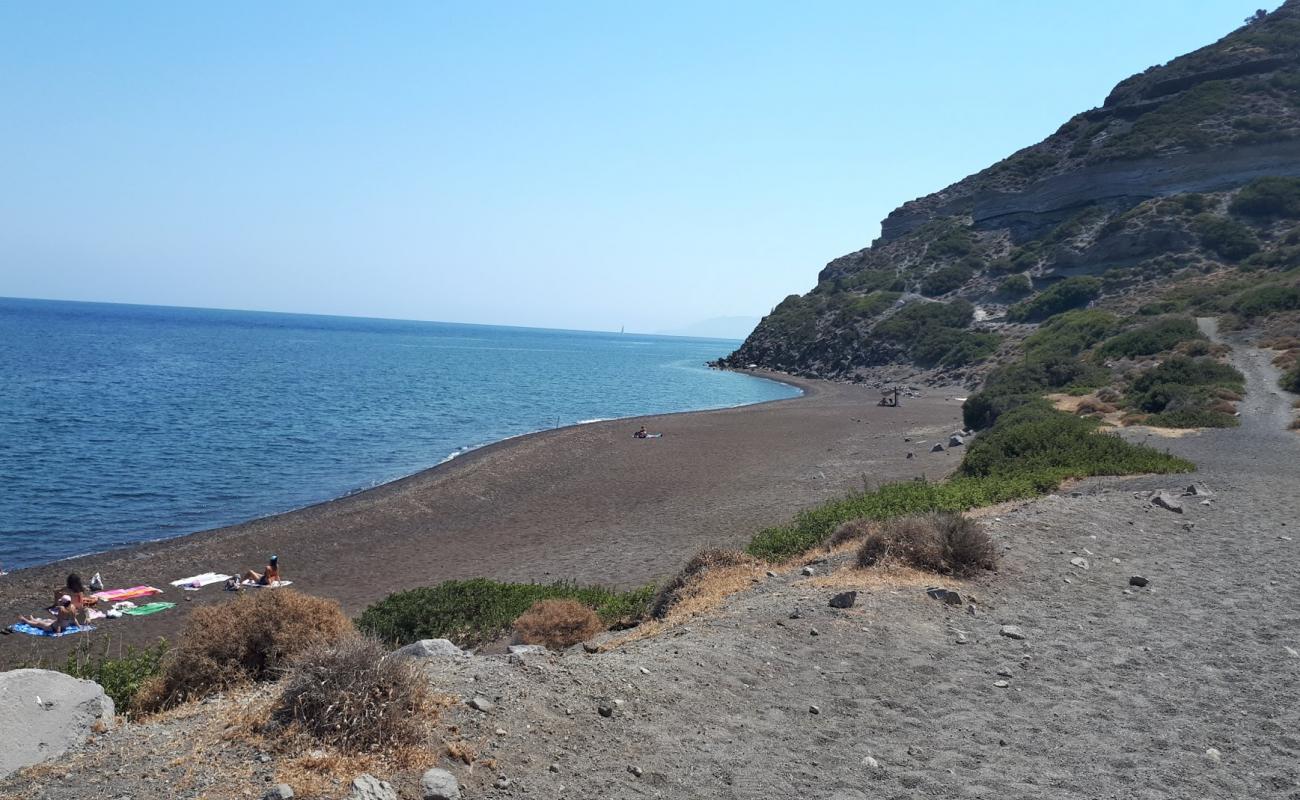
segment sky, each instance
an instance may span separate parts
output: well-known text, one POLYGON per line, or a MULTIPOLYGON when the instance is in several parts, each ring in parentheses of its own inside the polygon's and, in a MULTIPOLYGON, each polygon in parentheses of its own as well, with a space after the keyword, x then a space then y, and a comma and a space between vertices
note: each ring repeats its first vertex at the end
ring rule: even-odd
POLYGON ((4 3, 0 12, 0 295, 265 310, 601 330, 655 331, 725 316, 761 316, 788 294, 809 290, 826 261, 869 245, 886 213, 905 201, 941 188, 1047 136, 1074 113, 1099 105, 1118 80, 1219 38, 1241 24, 1261 0, 1102 0, 1044 3, 1034 0, 898 2, 438 2, 4 3))

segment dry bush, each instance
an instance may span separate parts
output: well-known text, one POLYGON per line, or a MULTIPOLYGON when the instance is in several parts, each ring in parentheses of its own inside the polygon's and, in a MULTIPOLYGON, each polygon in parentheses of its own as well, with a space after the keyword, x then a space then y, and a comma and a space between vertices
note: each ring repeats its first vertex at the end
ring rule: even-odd
POLYGON ((1080 415, 1096 413, 1105 414, 1116 412, 1116 407, 1108 403, 1089 398, 1085 398, 1079 402, 1075 413, 1080 415))
POLYGON ((522 642, 529 644, 539 644, 553 650, 559 650, 582 642, 605 629, 596 613, 590 608, 576 601, 567 599, 548 599, 538 601, 514 622, 514 630, 522 642))
POLYGON ((1259 347, 1267 349, 1282 350, 1300 350, 1300 338, 1293 336, 1284 335, 1266 339, 1259 342, 1259 347))
POLYGON ((825 544, 828 550, 847 543, 864 541, 876 529, 877 523, 867 519, 855 519, 840 524, 827 539, 825 544))
POLYGON ((682 600, 690 587, 701 576, 707 572, 741 566, 751 566, 757 562, 753 557, 739 551, 720 549, 709 549, 696 554, 678 574, 657 593, 651 605, 650 615, 653 619, 662 620, 674 606, 682 600))
POLYGON ((858 552, 858 566, 869 567, 894 562, 914 568, 945 574, 964 575, 979 569, 993 569, 996 564, 996 548, 980 524, 959 514, 941 512, 895 518, 884 522, 879 529, 867 538, 858 552))
POLYGON ((335 642, 354 631, 351 623, 336 602, 284 589, 250 591, 232 602, 196 609, 187 620, 176 647, 167 654, 160 674, 143 685, 133 700, 133 711, 151 713, 251 681, 265 681, 277 678, 293 658, 315 644, 335 642))
POLYGON ((1210 391, 1212 396, 1220 400, 1235 402, 1239 401, 1243 399, 1243 395, 1235 390, 1225 387, 1216 387, 1210 391))
POLYGON ((315 645, 295 658, 273 713, 274 719, 281 724, 303 732, 345 753, 385 751, 417 744, 423 740, 432 705, 427 679, 411 659, 386 658, 386 651, 373 639, 354 634, 333 642, 315 645))
POLYGON ((1122 393, 1113 387, 1103 387, 1095 393, 1098 400, 1105 403, 1118 403, 1122 398, 1122 393))
POLYGON ((1236 414, 1236 408, 1228 400, 1219 400, 1209 405, 1208 407, 1209 411, 1230 415, 1236 414))
POLYGON ((1289 430, 1300 430, 1300 417, 1296 417, 1298 418, 1293 419, 1289 426, 1289 430))

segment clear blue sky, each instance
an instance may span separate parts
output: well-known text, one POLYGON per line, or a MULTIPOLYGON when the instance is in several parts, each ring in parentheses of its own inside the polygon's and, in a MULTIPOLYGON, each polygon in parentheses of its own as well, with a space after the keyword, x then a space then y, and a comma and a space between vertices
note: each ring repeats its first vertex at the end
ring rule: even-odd
POLYGON ((903 201, 940 188, 1048 134, 1075 112, 1098 105, 1117 80, 1218 38, 1240 24, 1261 0, 1169 0, 857 2, 458 3, 229 2, 7 3, 0 5, 0 295, 259 309, 575 328, 654 330, 723 315, 761 315, 788 293, 806 291, 825 261, 869 244, 883 216, 903 201))

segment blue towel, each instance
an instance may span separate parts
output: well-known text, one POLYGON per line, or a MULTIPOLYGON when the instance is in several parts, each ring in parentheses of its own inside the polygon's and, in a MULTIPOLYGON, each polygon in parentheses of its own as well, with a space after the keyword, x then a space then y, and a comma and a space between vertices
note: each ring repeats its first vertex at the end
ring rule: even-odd
POLYGON ((87 631, 95 630, 95 626, 70 626, 58 633, 52 633, 31 625, 19 622, 11 626, 11 630, 17 632, 35 636, 56 637, 87 631))

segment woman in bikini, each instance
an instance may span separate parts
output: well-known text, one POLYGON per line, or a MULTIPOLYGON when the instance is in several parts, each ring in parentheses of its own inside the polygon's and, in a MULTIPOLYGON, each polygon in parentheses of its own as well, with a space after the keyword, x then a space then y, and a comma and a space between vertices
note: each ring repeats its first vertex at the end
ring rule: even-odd
POLYGON ((246 581, 251 581, 262 586, 272 586, 280 580, 278 570, 278 555, 272 555, 269 560, 264 572, 259 573, 251 569, 244 573, 243 578, 246 581))

